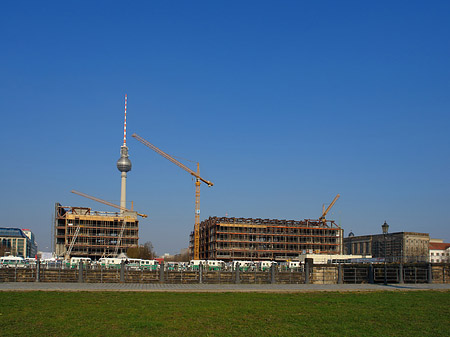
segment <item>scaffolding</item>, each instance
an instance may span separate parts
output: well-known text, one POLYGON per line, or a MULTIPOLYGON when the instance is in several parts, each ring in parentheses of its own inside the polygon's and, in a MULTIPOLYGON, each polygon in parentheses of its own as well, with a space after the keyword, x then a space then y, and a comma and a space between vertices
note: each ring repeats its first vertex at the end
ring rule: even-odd
MULTIPOLYGON (((199 234, 200 239, 199 250, 199 259, 215 259, 227 261, 236 260, 261 260, 282 261, 297 259, 302 254, 308 253, 331 254, 342 254, 343 230, 331 220, 317 219, 319 220, 307 219, 299 221, 291 220, 214 217, 211 217, 200 223, 199 234)), ((194 255, 195 232, 190 233, 190 257, 194 255)))
POLYGON ((94 260, 97 260, 102 257, 109 257, 117 254, 124 253, 131 247, 138 246, 138 235, 139 223, 136 212, 108 212, 92 211, 91 208, 81 207, 70 207, 55 203, 55 221, 54 226, 55 248, 55 252, 57 256, 66 258, 74 256, 81 257, 88 257, 94 260))

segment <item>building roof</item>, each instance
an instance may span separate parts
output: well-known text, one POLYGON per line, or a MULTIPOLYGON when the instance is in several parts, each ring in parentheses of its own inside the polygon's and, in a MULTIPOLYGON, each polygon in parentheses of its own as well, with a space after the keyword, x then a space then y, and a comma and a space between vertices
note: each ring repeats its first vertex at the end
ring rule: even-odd
MULTIPOLYGON (((382 237, 385 235, 383 234, 370 234, 368 235, 352 236, 348 235, 350 236, 344 238, 344 241, 349 241, 366 240, 371 239, 375 237, 382 237)), ((389 237, 395 236, 404 235, 422 236, 429 237, 429 233, 409 232, 391 232, 386 235, 389 237)))
POLYGON ((432 250, 445 250, 450 247, 450 243, 446 243, 430 242, 429 245, 429 249, 432 250))
POLYGON ((20 228, 12 228, 0 227, 0 237, 20 237, 27 238, 27 237, 20 228))

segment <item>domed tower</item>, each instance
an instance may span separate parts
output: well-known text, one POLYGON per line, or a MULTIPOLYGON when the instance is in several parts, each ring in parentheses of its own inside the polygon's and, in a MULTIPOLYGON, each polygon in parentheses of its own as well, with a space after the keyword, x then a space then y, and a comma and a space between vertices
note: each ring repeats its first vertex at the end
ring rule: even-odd
POLYGON ((121 192, 120 205, 123 211, 126 207, 126 184, 127 172, 131 170, 132 167, 131 162, 128 157, 128 148, 126 145, 126 122, 127 100, 127 95, 125 95, 125 112, 124 129, 124 133, 123 144, 120 152, 121 156, 117 162, 117 167, 121 174, 121 192))

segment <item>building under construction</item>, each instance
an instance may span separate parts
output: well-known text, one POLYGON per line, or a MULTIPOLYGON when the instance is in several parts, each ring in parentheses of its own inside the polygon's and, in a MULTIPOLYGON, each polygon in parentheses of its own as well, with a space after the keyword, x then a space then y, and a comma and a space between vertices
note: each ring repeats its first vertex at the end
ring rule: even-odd
POLYGON ((91 208, 81 207, 65 207, 58 203, 55 204, 54 243, 54 250, 56 255, 68 259, 72 256, 83 257, 88 257, 92 259, 98 259, 102 257, 116 256, 118 254, 126 252, 129 247, 138 246, 138 236, 139 222, 137 218, 138 215, 144 218, 148 216, 134 211, 132 206, 130 210, 126 208, 126 185, 127 173, 131 170, 132 166, 128 154, 128 150, 126 139, 127 95, 125 95, 125 115, 124 124, 123 143, 120 150, 120 157, 116 164, 117 168, 121 173, 121 187, 120 206, 101 199, 90 196, 81 192, 73 191, 71 192, 121 210, 118 212, 104 212, 92 211, 91 208))
POLYGON ((138 234, 139 222, 137 218, 137 212, 128 211, 120 212, 106 212, 92 211, 91 208, 81 207, 66 207, 56 202, 55 209, 55 231, 54 235, 55 251, 56 255, 60 257, 68 258, 72 256, 83 257, 88 257, 96 260, 102 257, 114 256, 123 252, 126 252, 128 248, 138 245, 138 234))
MULTIPOLYGON (((199 258, 203 259, 228 261, 235 260, 267 260, 282 261, 296 259, 303 253, 343 254, 343 230, 332 221, 322 218, 318 220, 307 219, 299 221, 289 220, 215 217, 211 217, 199 224, 199 258)), ((190 257, 194 257, 195 245, 195 231, 190 233, 190 257)))

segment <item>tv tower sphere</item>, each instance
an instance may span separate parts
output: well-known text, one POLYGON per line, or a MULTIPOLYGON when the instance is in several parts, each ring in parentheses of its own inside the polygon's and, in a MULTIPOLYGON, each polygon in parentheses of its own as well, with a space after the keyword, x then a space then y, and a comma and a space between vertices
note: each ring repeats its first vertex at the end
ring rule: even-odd
POLYGON ((117 163, 117 167, 120 172, 127 172, 131 170, 132 166, 131 162, 128 157, 128 149, 126 146, 122 146, 121 149, 121 156, 118 160, 117 163))

